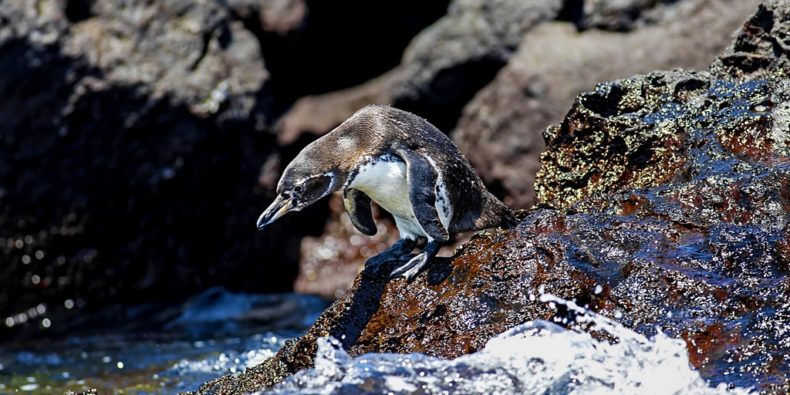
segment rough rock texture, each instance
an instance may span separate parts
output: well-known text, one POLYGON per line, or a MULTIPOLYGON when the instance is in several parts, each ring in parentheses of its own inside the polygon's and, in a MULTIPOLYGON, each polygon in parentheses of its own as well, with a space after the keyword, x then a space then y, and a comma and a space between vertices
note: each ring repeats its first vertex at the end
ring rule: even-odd
POLYGON ((711 383, 725 382, 775 393, 790 391, 790 335, 790 132, 789 123, 790 3, 776 0, 767 3, 746 23, 730 49, 706 72, 657 72, 603 84, 580 96, 561 125, 546 130, 545 166, 537 182, 542 207, 527 214, 515 231, 479 234, 451 259, 439 260, 410 284, 401 279, 390 281, 363 271, 351 290, 326 311, 305 336, 286 345, 274 358, 237 376, 227 376, 205 384, 199 393, 227 393, 260 389, 313 362, 316 336, 335 336, 353 356, 372 351, 417 352, 450 358, 479 349, 491 336, 524 321, 566 315, 534 300, 541 291, 574 300, 645 334, 655 333, 656 328, 687 340, 692 363, 711 383))
POLYGON ((327 216, 326 203, 286 219, 264 234, 255 231, 254 220, 272 197, 277 162, 290 160, 308 140, 281 148, 270 131, 272 122, 296 97, 354 85, 394 67, 412 36, 446 12, 447 2, 400 2, 378 18, 365 18, 373 12, 385 12, 365 1, 352 1, 330 8, 323 2, 292 0, 173 1, 123 0, 100 1, 8 0, 0 2, 0 185, 0 318, 16 317, 11 329, 4 324, 0 337, 41 330, 35 321, 21 325, 25 311, 42 303, 53 313, 68 299, 91 305, 130 300, 139 302, 183 297, 216 284, 236 290, 271 292, 291 290, 296 275, 300 237, 322 231, 327 216), (310 56, 329 56, 347 54, 324 66, 310 56), (351 55, 366 49, 374 59, 363 64, 351 55))
POLYGON ((544 147, 542 132, 546 126, 559 122, 578 94, 589 89, 597 82, 627 77, 634 74, 677 67, 703 69, 730 43, 730 36, 757 6, 758 1, 724 0, 689 0, 675 5, 653 24, 636 29, 626 34, 595 30, 579 32, 571 25, 559 23, 545 24, 531 31, 506 67, 465 107, 457 128, 452 133, 454 139, 487 184, 504 197, 506 204, 516 208, 529 208, 535 201, 533 186, 539 163, 538 157, 544 147))
POLYGON ((283 227, 278 237, 265 239, 251 232, 252 222, 267 195, 257 184, 259 165, 273 149, 273 137, 256 131, 265 122, 269 97, 264 85, 268 77, 254 36, 224 8, 213 2, 96 2, 93 7, 75 11, 63 2, 10 1, 0 4, 0 14, 7 23, 0 24, 0 89, 4 93, 0 99, 0 242, 3 257, 0 314, 17 313, 42 302, 56 309, 67 298, 101 304, 108 299, 153 299, 185 295, 212 284, 225 284, 234 288, 290 289, 281 279, 295 276, 296 247, 301 233, 283 227))
MULTIPOLYGON (((539 156, 545 147, 541 133, 548 125, 559 122, 578 94, 591 88, 596 82, 627 77, 636 73, 680 67, 700 69, 706 67, 731 41, 731 35, 757 6, 758 0, 683 0, 670 5, 654 1, 638 1, 584 2, 585 15, 570 2, 565 2, 560 18, 571 18, 577 23, 546 21, 526 31, 517 50, 492 82, 480 90, 465 107, 455 130, 444 130, 450 133, 491 190, 513 208, 529 208, 535 201, 533 185, 539 166, 539 156), (630 21, 616 32, 592 29, 579 32, 577 28, 592 24, 603 29, 599 22, 613 19, 630 21), (637 4, 645 7, 642 11, 635 12, 637 4), (575 11, 582 16, 573 17, 575 11)), ((409 50, 413 55, 397 68, 363 85, 336 92, 303 98, 281 119, 277 136, 281 144, 290 144, 306 134, 320 135, 330 130, 359 108, 369 103, 392 104, 392 91, 403 78, 403 70, 408 69, 412 89, 421 81, 426 85, 416 90, 429 92, 433 83, 428 77, 436 77, 436 65, 464 59, 457 54, 443 57, 431 52, 430 42, 441 42, 446 50, 468 39, 466 34, 449 34, 462 28, 445 21, 459 22, 459 16, 448 15, 417 38, 409 50), (431 62, 413 62, 421 58, 438 59, 431 62), (411 77, 420 74, 422 79, 411 77)), ((327 291, 341 284, 351 284, 353 277, 338 278, 338 273, 355 274, 361 269, 364 259, 326 259, 330 254, 319 254, 316 246, 343 246, 338 241, 358 233, 350 226, 330 221, 321 238, 302 242, 302 272, 324 272, 322 276, 300 277, 299 290, 331 296, 327 291), (335 268, 331 275, 322 266, 335 268), (323 284, 323 279, 330 279, 332 284, 323 284)), ((500 43, 482 39, 491 53, 509 54, 493 49, 513 45, 513 34, 500 43)), ((432 122, 441 121, 443 108, 425 113, 432 122)), ((461 54, 480 52, 485 46, 477 43, 461 54)), ((343 218, 342 208, 331 217, 343 218)), ((475 15, 467 10, 463 15, 475 15)))

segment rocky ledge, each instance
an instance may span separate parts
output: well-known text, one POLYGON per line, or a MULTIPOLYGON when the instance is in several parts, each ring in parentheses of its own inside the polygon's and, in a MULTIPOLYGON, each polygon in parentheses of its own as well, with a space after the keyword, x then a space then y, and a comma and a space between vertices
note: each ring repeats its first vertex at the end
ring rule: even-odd
POLYGON ((317 337, 330 335, 338 339, 352 356, 370 352, 420 353, 450 358, 481 349, 489 338, 527 320, 550 319, 567 314, 535 301, 542 291, 574 301, 647 335, 660 331, 686 340, 691 362, 709 382, 746 386, 757 385, 760 391, 783 393, 790 387, 790 220, 790 3, 779 0, 766 2, 742 27, 732 44, 707 71, 662 71, 602 84, 579 96, 562 123, 545 130, 546 148, 536 186, 539 204, 526 214, 515 230, 479 233, 450 258, 441 259, 410 284, 401 279, 391 281, 363 271, 356 279, 352 289, 326 310, 306 335, 287 344, 275 357, 239 375, 222 377, 202 386, 197 393, 208 394, 258 391, 313 363, 317 337))

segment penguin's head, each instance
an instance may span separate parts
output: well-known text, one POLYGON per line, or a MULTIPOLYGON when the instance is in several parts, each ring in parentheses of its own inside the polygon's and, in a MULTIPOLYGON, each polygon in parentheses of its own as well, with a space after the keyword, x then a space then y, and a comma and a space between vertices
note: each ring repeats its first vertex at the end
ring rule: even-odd
POLYGON ((339 189, 340 184, 338 171, 334 170, 318 173, 308 171, 302 166, 289 166, 285 171, 277 186, 277 197, 260 216, 257 221, 258 230, 262 230, 282 216, 291 211, 299 211, 326 196, 339 189))

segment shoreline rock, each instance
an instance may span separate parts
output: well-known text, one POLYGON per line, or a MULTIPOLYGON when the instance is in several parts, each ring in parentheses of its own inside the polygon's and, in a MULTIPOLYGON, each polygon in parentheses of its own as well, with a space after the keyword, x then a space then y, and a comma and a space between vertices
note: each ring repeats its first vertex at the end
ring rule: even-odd
POLYGON ((284 220, 265 233, 255 232, 254 221, 273 196, 278 161, 287 161, 308 142, 303 139, 288 148, 277 143, 272 124, 297 97, 355 85, 394 66, 411 38, 446 12, 448 0, 433 2, 410 1, 381 6, 358 0, 332 6, 301 0, 205 0, 110 0, 106 1, 4 0, 0 3, 0 118, 0 253, 3 257, 0 316, 6 325, 0 326, 2 339, 47 337, 57 330, 41 326, 42 317, 25 314, 40 307, 60 323, 107 304, 174 301, 218 285, 240 292, 291 292, 298 269, 301 237, 321 233, 329 214, 325 202, 284 220), (369 63, 336 55, 368 49, 369 63), (64 308, 67 299, 87 310, 64 308), (367 18, 384 7, 391 11, 367 18))
POLYGON ((605 83, 579 97, 562 123, 546 130, 547 149, 537 183, 539 207, 527 213, 515 230, 485 232, 476 236, 450 259, 440 259, 409 285, 403 279, 390 281, 364 272, 357 277, 352 289, 326 310, 306 335, 287 344, 275 357, 237 376, 225 376, 204 384, 196 393, 213 394, 256 391, 281 381, 286 376, 313 364, 317 337, 333 335, 353 357, 367 352, 420 352, 449 359, 481 348, 489 338, 527 320, 550 319, 563 315, 534 300, 542 291, 584 305, 645 335, 657 330, 687 340, 692 365, 709 381, 751 385, 771 394, 790 391, 790 345, 786 331, 790 323, 790 149, 788 118, 790 55, 790 5, 780 0, 766 1, 739 32, 734 43, 707 72, 679 71, 657 72, 605 83))
MULTIPOLYGON (((547 126, 560 122, 578 94, 593 87, 595 83, 660 69, 679 68, 704 69, 730 44, 730 36, 757 7, 758 0, 685 0, 669 3, 651 1, 610 1, 586 2, 587 13, 578 21, 568 16, 573 10, 569 1, 558 14, 543 11, 546 19, 529 27, 520 40, 510 36, 507 42, 515 50, 501 53, 507 56, 507 64, 465 104, 454 129, 445 129, 476 169, 490 190, 514 209, 527 209, 535 203, 533 183, 540 165, 539 156, 545 147, 541 133, 547 126), (628 29, 602 30, 588 26, 587 22, 599 18, 630 18, 627 14, 636 6, 645 7, 638 18, 630 22, 628 29)), ((278 129, 278 141, 291 143, 304 134, 320 135, 330 130, 359 108, 367 104, 393 104, 393 88, 404 79, 402 69, 419 70, 421 66, 433 71, 450 60, 425 64, 414 59, 440 59, 436 54, 424 55, 432 49, 426 43, 409 48, 414 55, 404 59, 401 65, 368 83, 341 91, 302 98, 281 120, 278 129)), ((311 247, 327 245, 356 232, 351 225, 339 227, 331 220, 319 240, 303 240, 301 273, 321 271, 313 262, 319 262, 348 274, 343 281, 336 275, 327 276, 333 284, 351 284, 354 276, 363 267, 364 259, 322 259, 311 247)), ((432 37, 454 37, 446 31, 449 22, 444 22, 417 36, 416 42, 430 43, 432 37)), ((304 281, 300 277, 298 290, 332 296, 320 279, 304 281)), ((433 96, 442 96, 430 89, 434 83, 427 77, 442 74, 425 71, 422 79, 411 82, 412 87, 433 96)), ((466 39, 459 32, 455 39, 442 39, 442 47, 450 48, 466 39)), ((496 41, 482 41, 491 43, 488 52, 495 53, 496 41)), ((334 218, 345 216, 341 209, 330 214, 334 218)), ((427 111, 424 115, 434 122, 435 112, 427 111)), ((449 15, 446 19, 454 21, 461 17, 449 15)), ((464 58, 454 54, 453 60, 459 62, 464 58)), ((491 18, 483 15, 479 24, 491 18)))
MULTIPOLYGON (((576 97, 599 82, 628 77, 635 74, 670 68, 705 69, 731 42, 731 35, 757 6, 760 1, 718 0, 692 0, 680 2, 669 7, 649 24, 628 29, 628 33, 592 29, 579 31, 568 23, 546 23, 534 29, 527 35, 516 53, 491 84, 482 89, 464 109, 457 126, 451 135, 487 184, 497 188, 507 204, 513 208, 527 209, 537 202, 533 187, 535 176, 540 166, 539 155, 546 148, 541 134, 547 126, 561 122, 576 97)), ((612 2, 614 6, 642 2, 612 2)))

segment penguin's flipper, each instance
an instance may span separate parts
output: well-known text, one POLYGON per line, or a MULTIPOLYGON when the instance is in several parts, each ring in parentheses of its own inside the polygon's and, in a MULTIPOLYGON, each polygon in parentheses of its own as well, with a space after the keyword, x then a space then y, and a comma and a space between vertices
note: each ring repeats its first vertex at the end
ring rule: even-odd
POLYGON ((436 202, 436 184, 438 177, 438 172, 432 163, 424 156, 412 150, 396 148, 395 153, 405 161, 407 169, 407 183, 409 187, 409 199, 416 218, 420 225, 428 236, 429 241, 434 240, 444 242, 449 240, 449 234, 441 222, 435 206, 436 202))
POLYGON ((377 228, 372 215, 371 208, 371 199, 364 193, 355 189, 346 189, 343 193, 343 200, 345 208, 353 224, 358 230, 364 234, 371 236, 376 234, 377 228))

